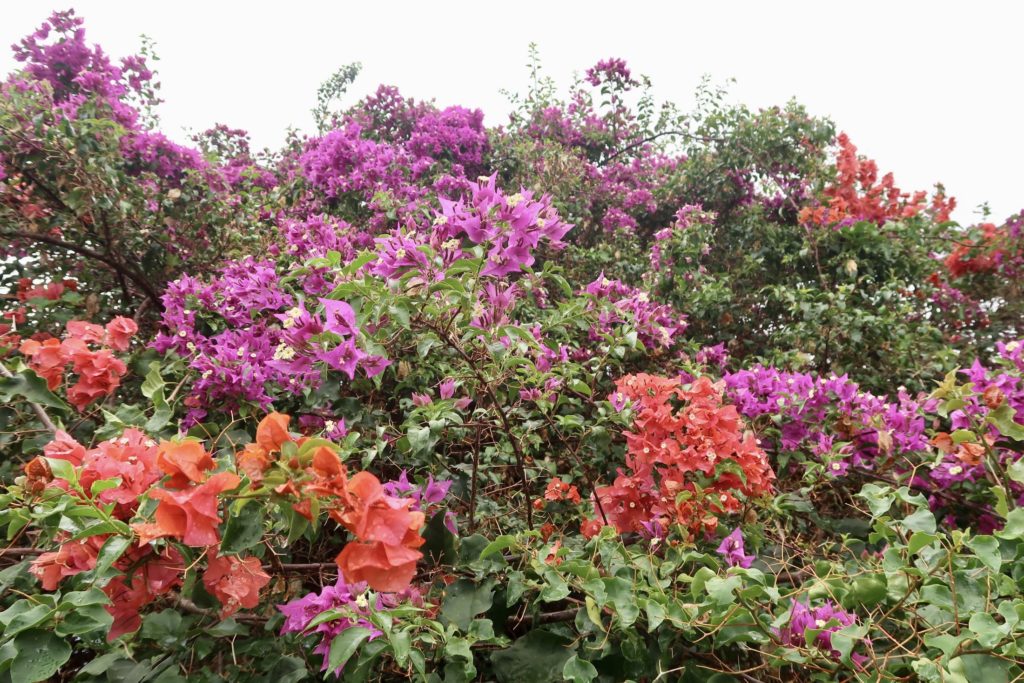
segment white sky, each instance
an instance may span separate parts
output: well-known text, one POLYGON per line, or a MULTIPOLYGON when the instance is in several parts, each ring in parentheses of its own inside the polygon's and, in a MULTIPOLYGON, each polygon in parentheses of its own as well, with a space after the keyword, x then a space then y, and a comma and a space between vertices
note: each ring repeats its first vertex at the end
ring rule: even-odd
MULTIPOLYGON (((1014 2, 920 2, 860 0, 856 3, 804 2, 639 2, 635 0, 573 2, 518 0, 511 2, 243 2, 218 0, 161 2, 0 0, 0 46, 8 46, 33 30, 52 10, 73 6, 86 20, 87 36, 117 58, 136 51, 141 33, 156 40, 164 102, 161 111, 165 133, 182 140, 184 129, 202 130, 217 122, 250 130, 256 147, 279 145, 289 124, 309 131, 316 87, 340 65, 361 60, 365 69, 350 92, 350 103, 384 83, 398 86, 404 95, 484 109, 489 125, 505 123, 508 105, 498 89, 525 90, 527 44, 538 42, 546 72, 563 85, 602 57, 618 56, 652 79, 657 100, 675 100, 687 111, 702 73, 720 82, 734 76, 733 99, 755 108, 782 103, 794 96, 816 114, 829 116, 905 190, 928 189, 939 180, 960 200, 959 221, 972 221, 976 205, 988 200, 997 220, 1024 207, 1024 156, 1021 29, 1024 5, 1014 2)), ((16 66, 8 51, 0 47, 0 73, 16 66)))

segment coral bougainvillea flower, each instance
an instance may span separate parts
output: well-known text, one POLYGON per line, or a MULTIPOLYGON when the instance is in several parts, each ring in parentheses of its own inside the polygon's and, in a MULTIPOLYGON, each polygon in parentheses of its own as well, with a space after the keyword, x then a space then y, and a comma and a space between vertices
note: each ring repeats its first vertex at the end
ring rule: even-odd
POLYGON ((178 441, 162 441, 158 448, 157 463, 161 470, 170 477, 164 484, 167 488, 180 489, 187 487, 190 482, 199 483, 203 481, 206 470, 214 469, 215 463, 200 441, 193 439, 186 439, 178 441))
POLYGON ((76 466, 80 466, 86 455, 86 450, 84 446, 78 442, 66 432, 62 430, 57 430, 52 441, 42 448, 46 457, 65 460, 76 466))
POLYGON ((138 332, 138 326, 132 319, 124 317, 116 317, 106 325, 104 340, 107 346, 117 351, 124 351, 128 350, 131 338, 138 332))
POLYGON ((292 440, 291 436, 288 431, 288 425, 290 421, 290 416, 274 412, 269 414, 259 423, 256 434, 256 443, 268 454, 278 452, 283 444, 292 440))
POLYGON ((239 485, 241 479, 233 472, 221 472, 213 475, 203 483, 177 491, 158 489, 150 490, 149 497, 160 501, 155 512, 155 523, 136 523, 133 527, 143 544, 157 538, 168 536, 180 539, 184 544, 195 547, 204 547, 216 544, 219 540, 217 529, 220 522, 218 495, 239 485))
POLYGON ((685 388, 679 380, 639 374, 625 377, 617 382, 618 391, 633 403, 636 410, 632 431, 626 433, 628 472, 621 470, 612 485, 598 488, 595 493, 603 512, 618 531, 642 533, 643 524, 653 516, 673 519, 692 533, 714 531, 718 515, 738 513, 741 507, 737 493, 749 498, 769 492, 774 476, 766 457, 751 433, 746 431, 735 407, 722 403, 723 386, 701 377, 685 388), (682 408, 675 409, 674 400, 682 401, 682 408))
POLYGON ((49 389, 53 390, 59 387, 62 381, 65 366, 68 360, 68 355, 60 340, 52 338, 41 342, 31 339, 23 341, 19 349, 20 353, 29 358, 28 366, 46 381, 49 389))
POLYGON ((97 556, 107 536, 93 536, 81 540, 64 542, 57 551, 40 554, 32 563, 29 571, 38 578, 45 590, 56 590, 63 579, 92 569, 96 566, 97 556))
POLYGON ((211 548, 209 562, 203 577, 203 583, 207 590, 221 602, 220 618, 225 619, 241 608, 251 609, 259 605, 259 591, 270 582, 270 576, 262 570, 259 559, 255 557, 241 558, 235 555, 217 555, 217 548, 211 548))

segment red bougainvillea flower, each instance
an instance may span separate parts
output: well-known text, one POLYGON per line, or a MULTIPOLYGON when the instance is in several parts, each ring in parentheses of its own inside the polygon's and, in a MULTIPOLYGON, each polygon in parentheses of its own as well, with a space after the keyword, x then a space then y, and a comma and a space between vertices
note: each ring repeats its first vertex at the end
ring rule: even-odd
POLYGON ((133 548, 114 565, 127 574, 113 578, 102 589, 112 603, 105 608, 113 618, 113 623, 107 637, 109 643, 124 634, 137 631, 141 624, 141 608, 180 585, 185 571, 180 553, 172 547, 168 547, 159 555, 146 548, 133 548))
POLYGON ((142 544, 154 539, 167 536, 180 539, 184 544, 194 547, 205 547, 218 543, 217 527, 220 523, 218 495, 239 485, 241 479, 233 472, 221 472, 213 475, 202 484, 194 485, 179 491, 152 489, 148 495, 160 502, 155 512, 155 523, 134 523, 133 528, 139 536, 142 544))
POLYGON ((566 500, 573 503, 581 503, 581 498, 579 492, 576 486, 567 483, 557 478, 549 481, 544 496, 547 501, 555 501, 566 500))
POLYGON ((586 519, 581 523, 580 532, 585 538, 590 539, 596 536, 605 525, 598 519, 586 519))
POLYGON ((66 284, 58 282, 52 282, 39 286, 33 286, 32 280, 28 278, 20 278, 18 284, 17 299, 21 301, 28 301, 39 298, 50 300, 58 300, 64 291, 66 284))
POLYGON ((207 590, 219 600, 222 606, 219 615, 221 619, 225 619, 241 608, 251 609, 259 604, 259 591, 270 582, 270 576, 262 570, 259 559, 254 557, 241 558, 234 555, 219 556, 216 548, 211 548, 209 562, 203 577, 203 583, 207 590))
POLYGON ((877 163, 860 155, 846 133, 840 133, 837 139, 839 150, 836 161, 837 177, 835 183, 825 189, 825 194, 828 199, 828 205, 802 208, 798 217, 802 223, 841 225, 857 221, 871 221, 880 225, 889 220, 897 220, 913 217, 930 208, 933 219, 940 223, 948 221, 957 204, 955 198, 947 198, 941 190, 934 194, 929 208, 926 192, 906 193, 895 186, 893 174, 888 172, 879 181, 877 163))
POLYGON ((215 465, 211 456, 199 441, 194 439, 186 439, 178 441, 162 441, 158 447, 157 464, 161 470, 170 477, 164 484, 167 488, 180 489, 187 487, 190 482, 199 483, 203 481, 206 470, 213 469, 215 465))

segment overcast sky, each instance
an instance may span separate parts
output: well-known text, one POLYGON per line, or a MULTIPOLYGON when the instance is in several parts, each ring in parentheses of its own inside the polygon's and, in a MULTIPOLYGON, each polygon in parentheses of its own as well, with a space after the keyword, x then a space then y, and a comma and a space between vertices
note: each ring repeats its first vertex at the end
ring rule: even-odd
MULTIPOLYGON (((183 130, 202 130, 217 122, 249 130, 257 147, 279 145, 289 124, 309 131, 316 87, 340 65, 361 60, 365 69, 351 91, 351 102, 384 83, 398 86, 405 95, 484 109, 489 125, 504 124, 509 106, 499 89, 524 89, 528 43, 538 43, 546 72, 563 84, 599 59, 616 55, 627 60, 634 72, 651 76, 657 100, 675 100, 687 109, 702 73, 722 82, 733 77, 732 98, 758 108, 797 98, 814 114, 828 115, 905 190, 926 189, 940 181, 960 200, 959 220, 972 221, 976 205, 988 201, 997 220, 1024 207, 1024 156, 1021 30, 1024 6, 1014 2, 878 2, 863 0, 854 3, 804 2, 561 2, 557 0, 500 2, 241 2, 220 0, 156 2, 5 0, 0 4, 0 45, 9 45, 31 31, 53 10, 72 6, 86 19, 87 36, 117 58, 136 51, 141 33, 156 41, 164 102, 160 111, 166 134, 183 140, 183 130)), ((16 66, 7 50, 0 51, 0 69, 5 73, 16 66)))

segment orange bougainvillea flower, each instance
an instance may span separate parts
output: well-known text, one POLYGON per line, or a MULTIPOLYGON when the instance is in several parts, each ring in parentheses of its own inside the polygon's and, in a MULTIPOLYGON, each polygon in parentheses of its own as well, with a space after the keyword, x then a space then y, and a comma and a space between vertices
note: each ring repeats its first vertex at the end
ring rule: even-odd
POLYGON ((263 571, 259 560, 254 557, 241 558, 234 555, 218 556, 216 548, 212 548, 208 566, 203 576, 203 583, 207 590, 221 602, 220 618, 225 619, 241 608, 251 609, 259 605, 259 590, 269 583, 271 577, 263 571))
POLYGON ((203 547, 213 545, 219 541, 217 527, 220 523, 218 494, 237 487, 241 480, 237 475, 231 472, 221 472, 213 475, 203 483, 178 491, 159 489, 151 490, 148 495, 152 498, 160 501, 155 513, 155 523, 136 523, 133 528, 140 538, 140 543, 147 543, 153 539, 168 536, 180 539, 188 546, 203 547))
POLYGON ((159 446, 156 463, 165 474, 171 476, 165 483, 166 488, 181 489, 187 487, 190 482, 200 483, 204 480, 206 470, 214 469, 215 464, 211 456, 205 449, 200 441, 193 439, 187 439, 178 441, 162 441, 159 446))
POLYGON ((407 544, 411 532, 418 540, 413 542, 417 548, 424 541, 417 533, 426 519, 422 512, 409 510, 413 500, 396 498, 386 495, 379 479, 367 472, 359 472, 348 481, 346 500, 349 506, 345 512, 333 516, 362 541, 379 541, 389 545, 407 544))
POLYGON ((969 466, 977 466, 982 460, 985 454, 985 448, 983 444, 969 443, 961 443, 955 455, 960 461, 969 466))
POLYGON ((269 466, 271 461, 269 456, 264 449, 254 443, 250 443, 245 446, 243 450, 235 454, 236 467, 248 476, 251 481, 258 483, 263 480, 263 474, 269 466))
POLYGON ((288 431, 288 425, 290 421, 290 416, 276 412, 271 412, 258 424, 256 435, 256 443, 268 454, 280 451, 281 447, 284 443, 293 441, 288 431))
POLYGON ((423 555, 416 549, 425 542, 419 533, 426 519, 422 512, 410 510, 413 500, 396 498, 386 494, 379 480, 368 472, 359 472, 348 480, 338 455, 324 447, 315 452, 310 470, 317 479, 310 489, 338 497, 340 505, 330 510, 330 516, 355 535, 358 540, 347 544, 335 560, 349 581, 364 581, 375 590, 393 592, 407 588, 415 574, 416 563, 423 555))

